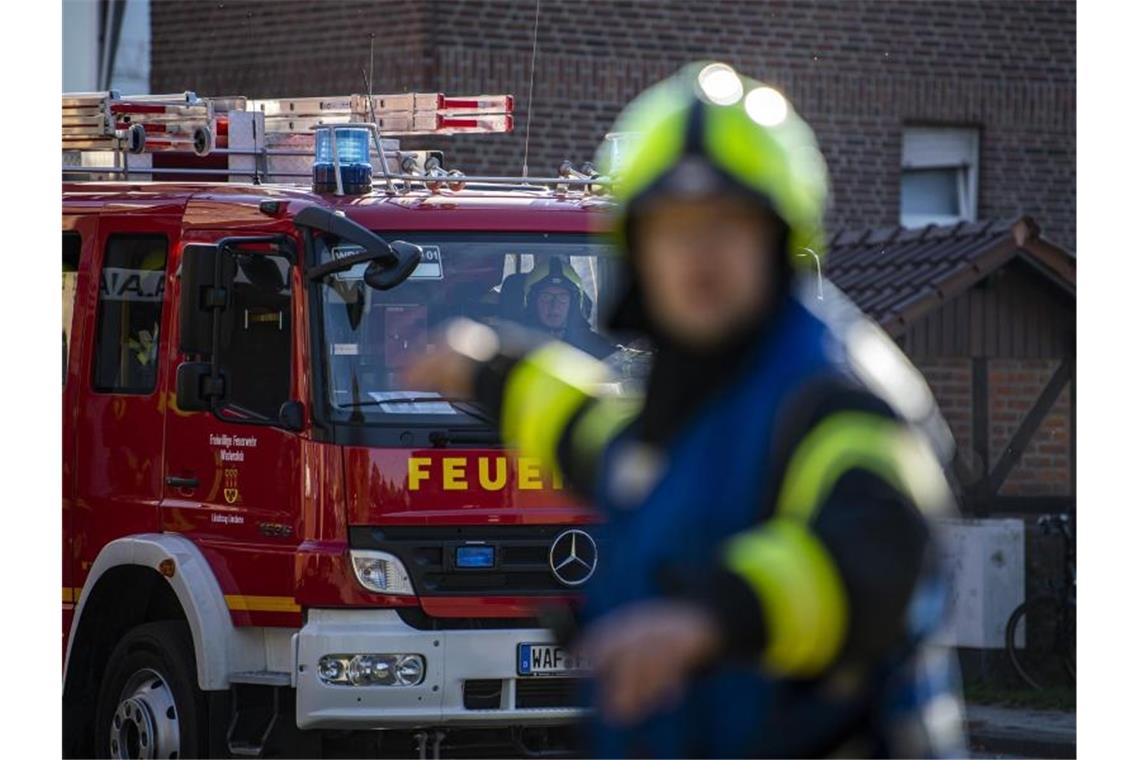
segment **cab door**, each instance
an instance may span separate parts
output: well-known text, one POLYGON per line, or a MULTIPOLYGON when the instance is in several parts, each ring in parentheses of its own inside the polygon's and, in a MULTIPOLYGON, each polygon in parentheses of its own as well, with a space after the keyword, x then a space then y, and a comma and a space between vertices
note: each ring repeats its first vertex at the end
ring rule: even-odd
POLYGON ((94 215, 65 215, 63 219, 62 246, 62 375, 63 382, 62 413, 62 580, 63 646, 65 652, 76 600, 78 584, 74 576, 74 536, 72 517, 76 503, 76 420, 79 392, 85 376, 81 369, 84 342, 90 331, 86 314, 92 297, 91 286, 98 217, 94 215))
MULTIPOLYGON (((278 417, 282 406, 296 397, 294 370, 296 268, 288 252, 251 251, 239 253, 227 307, 221 313, 219 359, 226 386, 221 411, 185 411, 172 403, 167 412, 165 486, 161 519, 162 530, 183 533, 195 541, 212 565, 236 624, 298 625, 301 613, 293 598, 294 554, 299 535, 300 443, 298 433, 288 430, 278 417)), ((169 372, 175 377, 179 364, 209 357, 181 354, 177 334, 171 346, 169 372)), ((175 301, 180 304, 184 291, 178 281, 175 301)))
POLYGON ((82 332, 72 334, 68 383, 74 383, 74 440, 64 442, 74 448, 74 498, 70 508, 73 595, 77 597, 96 555, 108 542, 125 535, 158 530, 158 505, 163 493, 163 441, 165 370, 159 358, 169 338, 170 310, 166 298, 171 246, 178 236, 179 217, 145 214, 100 217, 96 227, 89 224, 85 229, 94 235, 90 278, 79 277, 82 332))

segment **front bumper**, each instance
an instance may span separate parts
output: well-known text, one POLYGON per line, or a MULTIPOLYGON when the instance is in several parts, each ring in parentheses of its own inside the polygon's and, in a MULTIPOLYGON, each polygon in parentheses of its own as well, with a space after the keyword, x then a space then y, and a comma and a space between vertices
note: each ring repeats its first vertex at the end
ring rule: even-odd
POLYGON ((551 641, 549 632, 536 629, 422 631, 405 624, 395 610, 309 609, 307 623, 298 634, 296 678, 297 694, 296 716, 298 728, 376 729, 425 727, 451 725, 468 727, 513 725, 528 726, 564 723, 584 715, 583 709, 567 707, 516 708, 516 652, 518 643, 551 641), (319 679, 317 664, 323 654, 416 653, 426 658, 426 677, 420 686, 406 687, 328 685, 319 679), (503 679, 503 689, 499 709, 468 709, 464 707, 464 681, 503 679))

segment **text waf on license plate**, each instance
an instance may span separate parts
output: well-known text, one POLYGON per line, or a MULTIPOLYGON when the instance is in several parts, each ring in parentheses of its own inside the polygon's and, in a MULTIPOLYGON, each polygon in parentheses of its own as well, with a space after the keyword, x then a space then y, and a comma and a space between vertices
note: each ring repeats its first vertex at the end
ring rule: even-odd
POLYGON ((549 644, 520 643, 518 647, 517 671, 519 676, 584 675, 589 669, 588 663, 581 658, 577 658, 568 650, 560 646, 549 644))

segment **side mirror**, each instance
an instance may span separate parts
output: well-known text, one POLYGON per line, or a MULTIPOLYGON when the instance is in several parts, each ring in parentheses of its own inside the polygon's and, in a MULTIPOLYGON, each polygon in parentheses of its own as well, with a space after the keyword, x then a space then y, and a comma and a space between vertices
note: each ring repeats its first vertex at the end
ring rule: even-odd
POLYGON ((179 409, 185 411, 207 411, 211 409, 214 398, 221 398, 225 379, 212 380, 210 362, 183 362, 177 367, 176 382, 176 404, 179 409))
MULTIPOLYGON (((230 308, 235 302, 235 286, 238 282, 255 293, 274 295, 288 288, 287 275, 271 257, 243 250, 246 245, 273 246, 274 255, 292 261, 288 239, 280 235, 224 238, 216 244, 191 244, 183 249, 180 272, 179 331, 179 350, 184 354, 197 355, 205 360, 182 362, 178 367, 176 377, 176 404, 184 411, 211 411, 220 418, 251 422, 250 416, 239 410, 230 413, 226 400, 228 385, 222 354, 229 344, 236 315, 230 308)), ((273 423, 263 411, 252 413, 256 421, 273 423)))
POLYGON ((364 253, 343 260, 318 266, 310 270, 309 278, 320 278, 331 272, 340 271, 365 260, 369 261, 363 280, 371 287, 381 290, 391 289, 407 279, 419 263, 423 251, 418 246, 402 241, 389 242, 375 233, 345 216, 324 208, 310 206, 299 211, 293 219, 296 225, 327 233, 344 242, 364 248, 364 253))
POLYGON ((283 403, 280 408, 278 415, 280 425, 286 429, 294 432, 302 430, 304 426, 304 407, 302 403, 294 400, 290 400, 283 403))
POLYGON ((212 352, 212 327, 215 308, 225 308, 226 292, 217 281, 220 268, 221 251, 214 245, 189 245, 184 248, 181 265, 180 306, 179 310, 180 324, 179 351, 185 354, 208 354, 212 352))
POLYGON ((400 284, 406 280, 420 263, 423 252, 419 246, 403 241, 397 240, 390 243, 391 247, 397 258, 397 262, 393 265, 386 265, 377 260, 370 261, 364 273, 364 281, 371 287, 382 291, 390 289, 400 284))
POLYGON ((239 254, 236 261, 238 269, 255 289, 265 293, 274 294, 287 288, 283 273, 269 256, 258 254, 239 254))

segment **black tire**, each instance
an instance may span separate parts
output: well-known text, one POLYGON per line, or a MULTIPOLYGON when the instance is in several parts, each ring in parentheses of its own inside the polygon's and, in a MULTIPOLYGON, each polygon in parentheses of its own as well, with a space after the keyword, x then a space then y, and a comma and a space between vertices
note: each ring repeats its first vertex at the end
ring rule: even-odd
POLYGON ((94 753, 99 758, 136 756, 171 758, 199 758, 208 746, 206 738, 206 702, 203 692, 198 689, 193 644, 188 626, 182 621, 158 621, 134 627, 122 638, 111 654, 99 691, 94 724, 94 753))
MULTIPOLYGON (((1068 676, 1068 646, 1065 642, 1065 631, 1069 626, 1064 605, 1060 600, 1049 596, 1041 596, 1029 600, 1018 606, 1009 617, 1005 633, 1005 647, 1007 656, 1015 672, 1027 685, 1036 690, 1041 690, 1064 672, 1068 676), (1024 647, 1019 649, 1016 645, 1018 629, 1024 633, 1024 647)), ((1071 673, 1075 675, 1075 666, 1071 673)))

